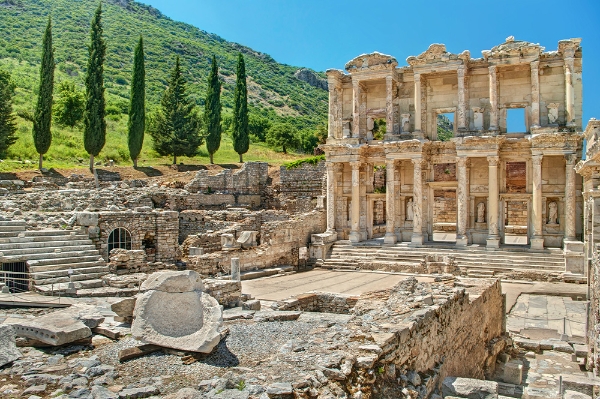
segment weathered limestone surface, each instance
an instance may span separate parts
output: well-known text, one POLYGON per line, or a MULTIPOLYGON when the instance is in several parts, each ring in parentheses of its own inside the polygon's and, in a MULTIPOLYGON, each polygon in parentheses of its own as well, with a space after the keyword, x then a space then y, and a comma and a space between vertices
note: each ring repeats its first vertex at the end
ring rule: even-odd
POLYGON ((498 383, 494 381, 489 381, 466 378, 446 377, 442 384, 442 394, 445 396, 455 396, 463 398, 476 399, 498 399, 498 383))
POLYGON ((215 299, 203 291, 203 285, 199 275, 193 271, 183 272, 160 272, 152 274, 142 285, 142 290, 148 290, 138 297, 134 311, 134 321, 132 325, 132 335, 146 343, 187 351, 205 353, 210 353, 220 340, 219 328, 222 324, 222 309, 215 299))
POLYGON ((14 328, 10 325, 0 325, 0 367, 10 363, 20 358, 21 354, 16 346, 15 333, 14 328))

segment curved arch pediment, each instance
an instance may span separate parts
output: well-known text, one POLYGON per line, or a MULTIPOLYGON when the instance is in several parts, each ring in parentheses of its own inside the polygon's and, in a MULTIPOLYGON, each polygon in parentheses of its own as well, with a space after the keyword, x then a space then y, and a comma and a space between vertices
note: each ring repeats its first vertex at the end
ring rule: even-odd
POLYGON ((378 52, 374 52, 369 54, 363 54, 358 56, 347 63, 346 62, 345 69, 349 72, 353 72, 359 70, 368 70, 387 69, 391 69, 395 68, 398 64, 397 60, 393 57, 389 55, 383 54, 378 52))

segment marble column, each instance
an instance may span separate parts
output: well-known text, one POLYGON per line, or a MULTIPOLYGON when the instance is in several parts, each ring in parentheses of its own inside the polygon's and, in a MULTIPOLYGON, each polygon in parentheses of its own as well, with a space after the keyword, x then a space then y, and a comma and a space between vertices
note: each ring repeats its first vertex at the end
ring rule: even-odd
POLYGON ((499 197, 498 174, 498 170, 499 156, 487 156, 488 164, 488 207, 487 211, 488 223, 488 236, 486 241, 488 249, 494 249, 499 248, 500 241, 498 225, 499 215, 499 197))
POLYGON ((574 57, 569 57, 564 59, 565 63, 564 72, 565 70, 565 90, 566 96, 565 100, 566 118, 565 117, 567 126, 575 126, 574 103, 575 103, 574 94, 573 74, 574 74, 574 57))
POLYGON ((460 65, 457 70, 458 80, 458 94, 457 123, 457 130, 466 130, 466 107, 465 84, 465 69, 464 65, 460 65))
POLYGON ((352 81, 353 89, 353 110, 352 133, 352 137, 357 138, 360 136, 360 104, 362 95, 361 90, 360 83, 357 79, 352 81))
POLYGON ((326 162, 327 176, 327 228, 326 233, 331 234, 336 234, 335 224, 336 208, 335 210, 336 193, 335 193, 337 186, 336 177, 335 164, 331 162, 326 162))
POLYGON ((468 245, 468 239, 466 234, 468 215, 467 177, 467 157, 457 157, 457 175, 458 185, 456 195, 457 193, 457 216, 456 239, 456 246, 464 246, 468 245))
POLYGON ((422 114, 421 106, 422 108, 421 99, 421 75, 418 73, 414 73, 414 105, 415 109, 414 122, 414 133, 421 134, 421 123, 422 114))
POLYGON ((386 160, 386 233, 384 239, 384 244, 394 244, 398 241, 395 232, 395 223, 396 211, 395 202, 396 198, 395 179, 395 160, 386 160))
POLYGON ((497 70, 496 66, 491 66, 488 68, 489 72, 489 80, 490 114, 490 125, 488 130, 493 131, 498 130, 498 105, 497 82, 497 70))
POLYGON ((336 94, 336 90, 335 86, 330 84, 328 87, 329 89, 329 103, 328 126, 328 138, 335 138, 335 110, 336 94))
POLYGON ((543 243, 544 243, 542 226, 543 228, 542 211, 542 163, 543 155, 532 155, 533 172, 532 177, 533 178, 532 193, 532 215, 531 219, 533 223, 533 236, 530 241, 531 243, 531 249, 543 249, 543 243))
POLYGON ((422 186, 422 161, 422 158, 412 159, 414 169, 413 184, 413 233, 411 239, 411 245, 423 245, 424 239, 422 230, 423 216, 423 212, 422 207, 423 203, 422 186))
POLYGON ((576 177, 576 173, 574 168, 576 163, 576 154, 565 155, 566 164, 565 185, 565 234, 564 241, 572 241, 576 240, 576 188, 575 183, 576 177))
POLYGON ((349 237, 350 241, 354 243, 361 241, 360 224, 360 173, 361 161, 354 161, 350 163, 352 170, 352 189, 351 212, 351 231, 349 237))
POLYGON ((393 98, 393 80, 392 76, 387 76, 386 79, 386 134, 394 134, 394 123, 395 123, 394 119, 393 98))
POLYGON ((540 98, 539 75, 539 61, 534 61, 530 62, 531 72, 531 127, 540 127, 540 98))

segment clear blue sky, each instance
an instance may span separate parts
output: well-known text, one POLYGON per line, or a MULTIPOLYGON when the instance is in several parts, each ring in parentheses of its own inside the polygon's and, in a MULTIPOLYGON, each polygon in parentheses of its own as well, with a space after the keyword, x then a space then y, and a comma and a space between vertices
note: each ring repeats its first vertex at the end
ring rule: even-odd
POLYGON ((404 66, 408 56, 421 54, 432 43, 445 43, 449 52, 458 53, 469 49, 472 57, 481 57, 481 52, 503 42, 506 37, 513 35, 515 39, 540 43, 547 51, 556 50, 559 39, 581 37, 583 50, 584 127, 590 117, 600 118, 600 0, 501 0, 417 1, 399 0, 301 0, 141 0, 175 20, 185 22, 230 41, 236 42, 270 55, 279 62, 296 66, 306 66, 321 72, 329 68, 343 69, 345 63, 359 54, 377 51, 392 55, 404 66))

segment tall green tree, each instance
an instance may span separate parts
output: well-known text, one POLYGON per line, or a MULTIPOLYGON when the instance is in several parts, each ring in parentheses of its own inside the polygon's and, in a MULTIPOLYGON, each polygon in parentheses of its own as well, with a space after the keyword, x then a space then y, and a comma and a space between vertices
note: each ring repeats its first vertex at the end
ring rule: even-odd
POLYGON ((236 74, 236 86, 234 92, 233 128, 233 132, 232 134, 234 150, 239 154, 240 162, 243 162, 243 154, 247 152, 249 148, 248 114, 247 97, 247 91, 245 65, 244 59, 241 53, 239 53, 236 74))
POLYGON ((89 49, 89 56, 85 83, 86 87, 86 102, 84 116, 84 147, 90 156, 90 171, 93 172, 94 164, 94 157, 98 156, 105 144, 106 136, 105 105, 103 77, 103 66, 105 58, 106 49, 106 45, 102 37, 103 31, 101 17, 102 19, 102 9, 100 4, 97 9, 92 21, 91 32, 91 41, 89 49))
POLYGON ((210 158, 210 163, 213 164, 213 155, 220 148, 221 134, 221 106, 220 97, 221 85, 218 74, 218 68, 215 55, 213 55, 212 60, 211 73, 210 71, 206 97, 205 102, 205 107, 204 118, 207 131, 206 142, 207 148, 210 158))
POLYGON ((42 170, 43 159, 43 155, 49 150, 52 139, 51 128, 55 65, 54 58, 54 50, 52 44, 52 33, 51 18, 49 17, 45 33, 43 37, 42 52, 42 57, 40 69, 40 82, 38 98, 33 119, 33 137, 35 148, 39 155, 39 169, 42 170))
POLYGON ((0 70, 0 159, 5 157, 8 149, 17 139, 15 134, 17 129, 12 107, 12 99, 14 95, 15 86, 11 80, 8 72, 0 70))
POLYGON ((82 120, 85 107, 85 98, 84 93, 77 89, 74 83, 70 81, 64 81, 58 84, 58 97, 55 103, 54 110, 54 114, 55 120, 59 125, 69 127, 72 129, 82 120))
POLYGON ((143 40, 141 36, 134 54, 134 65, 131 86, 131 90, 128 127, 128 144, 130 156, 134 164, 134 168, 137 168, 137 161, 142 148, 144 138, 145 126, 145 70, 144 59, 143 40))
POLYGON ((203 140, 200 131, 201 124, 193 102, 186 95, 185 80, 182 76, 179 57, 177 57, 175 65, 171 73, 170 79, 161 101, 161 108, 151 124, 149 132, 153 139, 155 152, 163 156, 173 155, 173 164, 177 164, 177 156, 194 156, 203 140))

